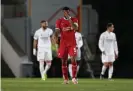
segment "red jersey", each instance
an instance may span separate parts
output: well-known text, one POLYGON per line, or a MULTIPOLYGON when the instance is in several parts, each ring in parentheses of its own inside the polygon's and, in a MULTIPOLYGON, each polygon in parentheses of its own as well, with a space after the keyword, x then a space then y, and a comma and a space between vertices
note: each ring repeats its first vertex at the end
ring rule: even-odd
MULTIPOLYGON (((60 41, 60 45, 69 46, 76 46, 75 32, 75 31, 72 27, 69 21, 70 20, 68 20, 64 18, 61 18, 57 20, 56 23, 56 29, 59 29, 60 31, 61 37, 60 41)), ((73 22, 74 23, 78 24, 78 22, 77 18, 71 18, 71 19, 73 22)))

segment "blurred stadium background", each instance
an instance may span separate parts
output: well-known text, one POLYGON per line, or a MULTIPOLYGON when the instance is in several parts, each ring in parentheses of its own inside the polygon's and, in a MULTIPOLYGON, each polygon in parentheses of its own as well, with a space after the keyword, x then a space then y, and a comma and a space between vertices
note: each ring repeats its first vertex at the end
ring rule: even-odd
MULTIPOLYGON (((80 71, 78 75, 79 78, 98 78, 101 70, 100 52, 97 45, 98 44, 99 34, 104 31, 107 23, 110 22, 114 23, 115 27, 115 34, 116 32, 119 48, 119 57, 114 64, 114 78, 133 78, 133 39, 132 35, 133 31, 132 29, 133 23, 133 12, 132 7, 131 0, 110 0, 112 1, 104 0, 1 0, 1 37, 2 42, 1 43, 1 57, 2 55, 1 64, 2 68, 1 73, 1 77, 6 78, 15 77, 19 78, 20 77, 40 77, 38 66, 38 61, 37 63, 36 58, 32 54, 32 47, 33 35, 36 29, 40 27, 39 25, 40 21, 44 19, 49 22, 49 27, 54 30, 55 20, 62 16, 61 9, 63 6, 67 6, 71 8, 72 15, 78 17, 80 22, 80 30, 83 36, 84 45, 82 48, 82 58, 80 71)), ((61 77, 61 63, 57 57, 54 57, 53 63, 51 68, 48 73, 48 77, 54 78, 57 77, 61 77)))

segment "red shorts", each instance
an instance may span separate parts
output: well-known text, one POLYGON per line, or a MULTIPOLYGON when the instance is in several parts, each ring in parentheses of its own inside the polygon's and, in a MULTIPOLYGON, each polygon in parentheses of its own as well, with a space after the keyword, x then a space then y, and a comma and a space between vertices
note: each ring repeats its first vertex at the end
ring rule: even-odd
POLYGON ((60 46, 58 52, 58 57, 61 58, 68 58, 68 55, 72 56, 76 56, 77 54, 76 46, 67 46, 69 47, 64 46, 60 46))

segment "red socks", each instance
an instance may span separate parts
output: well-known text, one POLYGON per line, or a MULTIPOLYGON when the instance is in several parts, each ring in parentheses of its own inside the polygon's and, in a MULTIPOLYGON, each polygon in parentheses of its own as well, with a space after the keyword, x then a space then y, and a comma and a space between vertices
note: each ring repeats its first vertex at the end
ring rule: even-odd
POLYGON ((68 80, 68 70, 67 66, 62 66, 62 70, 63 78, 66 80, 68 80))
POLYGON ((77 74, 77 64, 75 60, 73 63, 72 61, 72 78, 76 78, 77 74))
POLYGON ((67 64, 67 60, 62 60, 62 70, 63 78, 66 80, 68 80, 68 69, 67 64))
MULTIPOLYGON (((63 78, 66 80, 68 80, 68 73, 67 60, 62 60, 62 70, 63 78)), ((77 74, 77 63, 78 62, 74 61, 72 63, 72 78, 76 78, 77 74)))

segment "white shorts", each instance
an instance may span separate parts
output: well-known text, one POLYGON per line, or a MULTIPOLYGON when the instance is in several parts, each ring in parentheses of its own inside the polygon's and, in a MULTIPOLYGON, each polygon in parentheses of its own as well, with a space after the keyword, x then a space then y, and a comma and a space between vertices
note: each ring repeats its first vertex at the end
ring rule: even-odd
POLYGON ((52 52, 51 48, 38 48, 37 59, 38 61, 42 60, 47 61, 52 61, 52 52))
POLYGON ((103 53, 101 59, 102 57, 102 63, 107 62, 114 62, 115 60, 115 56, 113 55, 105 55, 103 53))
MULTIPOLYGON (((77 61, 81 60, 81 50, 79 49, 77 49, 77 54, 76 59, 77 61)), ((70 59, 70 56, 68 54, 68 59, 70 59)))

